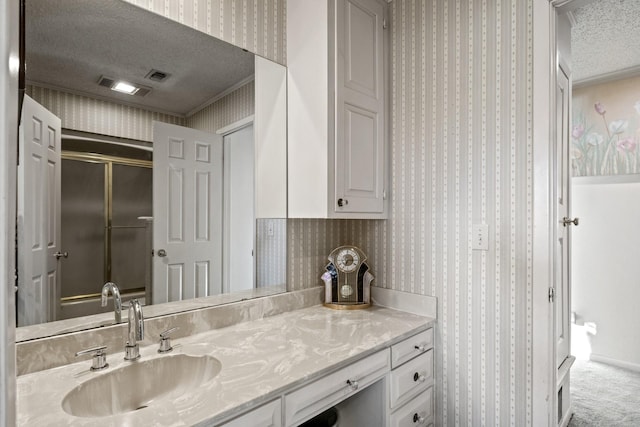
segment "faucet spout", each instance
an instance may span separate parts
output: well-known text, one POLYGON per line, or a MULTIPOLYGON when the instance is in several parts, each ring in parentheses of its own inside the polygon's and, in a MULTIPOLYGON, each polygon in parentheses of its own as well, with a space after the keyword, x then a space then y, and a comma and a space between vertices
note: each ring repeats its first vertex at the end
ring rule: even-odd
POLYGON ((107 307, 109 293, 111 293, 113 297, 114 301, 114 314, 116 323, 121 323, 121 316, 122 306, 120 293, 118 287, 115 283, 111 282, 106 282, 102 288, 101 299, 101 307, 107 307))
POLYGON ((140 357, 139 350, 139 346, 138 341, 144 340, 144 319, 141 305, 137 299, 133 299, 129 302, 128 319, 128 340, 125 346, 125 360, 135 360, 140 357))

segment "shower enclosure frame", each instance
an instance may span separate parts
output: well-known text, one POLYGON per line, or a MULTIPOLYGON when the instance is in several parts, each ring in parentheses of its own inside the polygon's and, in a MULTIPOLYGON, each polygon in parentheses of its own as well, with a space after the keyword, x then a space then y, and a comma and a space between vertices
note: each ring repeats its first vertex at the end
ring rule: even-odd
MULTIPOLYGON (((114 228, 147 228, 147 241, 149 236, 149 228, 151 224, 148 221, 145 226, 113 226, 113 165, 119 165, 152 169, 153 167, 153 162, 149 160, 135 159, 110 155, 64 150, 61 153, 61 161, 68 160, 104 165, 104 219, 105 217, 104 257, 103 262, 104 268, 103 272, 104 282, 112 281, 112 234, 114 228)), ((87 294, 83 294, 61 297, 60 304, 67 302, 87 300, 100 297, 100 293, 91 293, 87 294)), ((128 293, 144 292, 146 294, 149 292, 151 276, 150 267, 150 258, 148 264, 145 268, 146 274, 146 283, 144 288, 131 289, 122 291, 123 297, 128 293)))

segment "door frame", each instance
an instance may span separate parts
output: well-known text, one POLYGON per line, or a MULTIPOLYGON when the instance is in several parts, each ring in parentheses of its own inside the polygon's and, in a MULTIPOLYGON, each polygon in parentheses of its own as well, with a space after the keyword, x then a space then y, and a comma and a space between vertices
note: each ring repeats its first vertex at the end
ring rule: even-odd
POLYGON ((16 364, 15 341, 15 238, 16 216, 18 126, 18 76, 20 67, 19 42, 19 26, 20 20, 19 1, 7 1, 0 4, 0 57, 3 65, 0 69, 0 91, 5 95, 0 98, 0 253, 0 322, 0 425, 16 425, 16 364))
POLYGON ((533 263, 531 267, 533 282, 531 309, 532 336, 531 351, 532 374, 530 395, 532 407, 530 425, 557 425, 557 404, 556 385, 558 372, 555 361, 556 349, 554 315, 554 304, 549 302, 549 288, 553 284, 554 250, 554 189, 556 185, 554 173, 555 166, 554 145, 555 134, 556 102, 555 96, 557 59, 556 50, 557 45, 556 22, 559 15, 590 3, 595 0, 533 0, 533 6, 533 144, 533 162, 534 166, 533 189, 533 263))
MULTIPOLYGON (((223 198, 225 201, 223 211, 223 242, 222 283, 222 289, 223 293, 227 293, 231 291, 231 286, 229 274, 230 270, 230 251, 228 250, 230 245, 230 231, 227 226, 229 223, 229 205, 226 201, 229 191, 227 176, 228 171, 226 167, 225 156, 224 137, 249 126, 254 126, 254 157, 255 155, 255 115, 251 115, 236 121, 217 130, 215 133, 223 137, 223 198)), ((255 220, 253 233, 254 239, 253 248, 254 246, 253 261, 253 286, 255 289, 256 283, 256 255, 255 251, 256 247, 256 243, 255 220)), ((255 213, 255 182, 254 185, 254 221, 256 216, 255 213)))

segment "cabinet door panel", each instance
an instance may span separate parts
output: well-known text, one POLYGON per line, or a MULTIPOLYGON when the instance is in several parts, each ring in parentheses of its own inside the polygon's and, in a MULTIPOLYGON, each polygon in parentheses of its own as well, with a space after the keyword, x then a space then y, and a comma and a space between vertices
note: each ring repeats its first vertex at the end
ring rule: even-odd
POLYGON ((337 0, 336 27, 336 72, 335 91, 336 95, 335 164, 335 213, 383 213, 385 133, 384 104, 384 58, 383 26, 384 6, 376 0, 337 0))
POLYGON ((433 350, 430 350, 400 367, 392 371, 390 378, 390 405, 392 409, 396 408, 401 405, 432 385, 434 381, 433 370, 433 350))
POLYGON ((432 425, 431 423, 433 419, 433 388, 432 386, 418 396, 392 414, 390 424, 391 427, 408 427, 432 425))
POLYGON ((415 357, 420 355, 427 351, 433 347, 433 328, 426 330, 392 346, 391 351, 391 358, 392 370, 415 357))

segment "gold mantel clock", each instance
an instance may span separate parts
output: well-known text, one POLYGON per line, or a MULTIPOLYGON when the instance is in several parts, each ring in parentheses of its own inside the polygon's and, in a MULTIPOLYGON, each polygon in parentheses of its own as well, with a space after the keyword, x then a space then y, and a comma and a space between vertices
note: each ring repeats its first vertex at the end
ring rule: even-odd
POLYGON ((336 248, 328 256, 329 263, 326 267, 326 271, 322 276, 325 286, 325 306, 337 309, 358 309, 370 307, 370 285, 374 277, 369 271, 364 252, 357 247, 348 245, 336 248))

